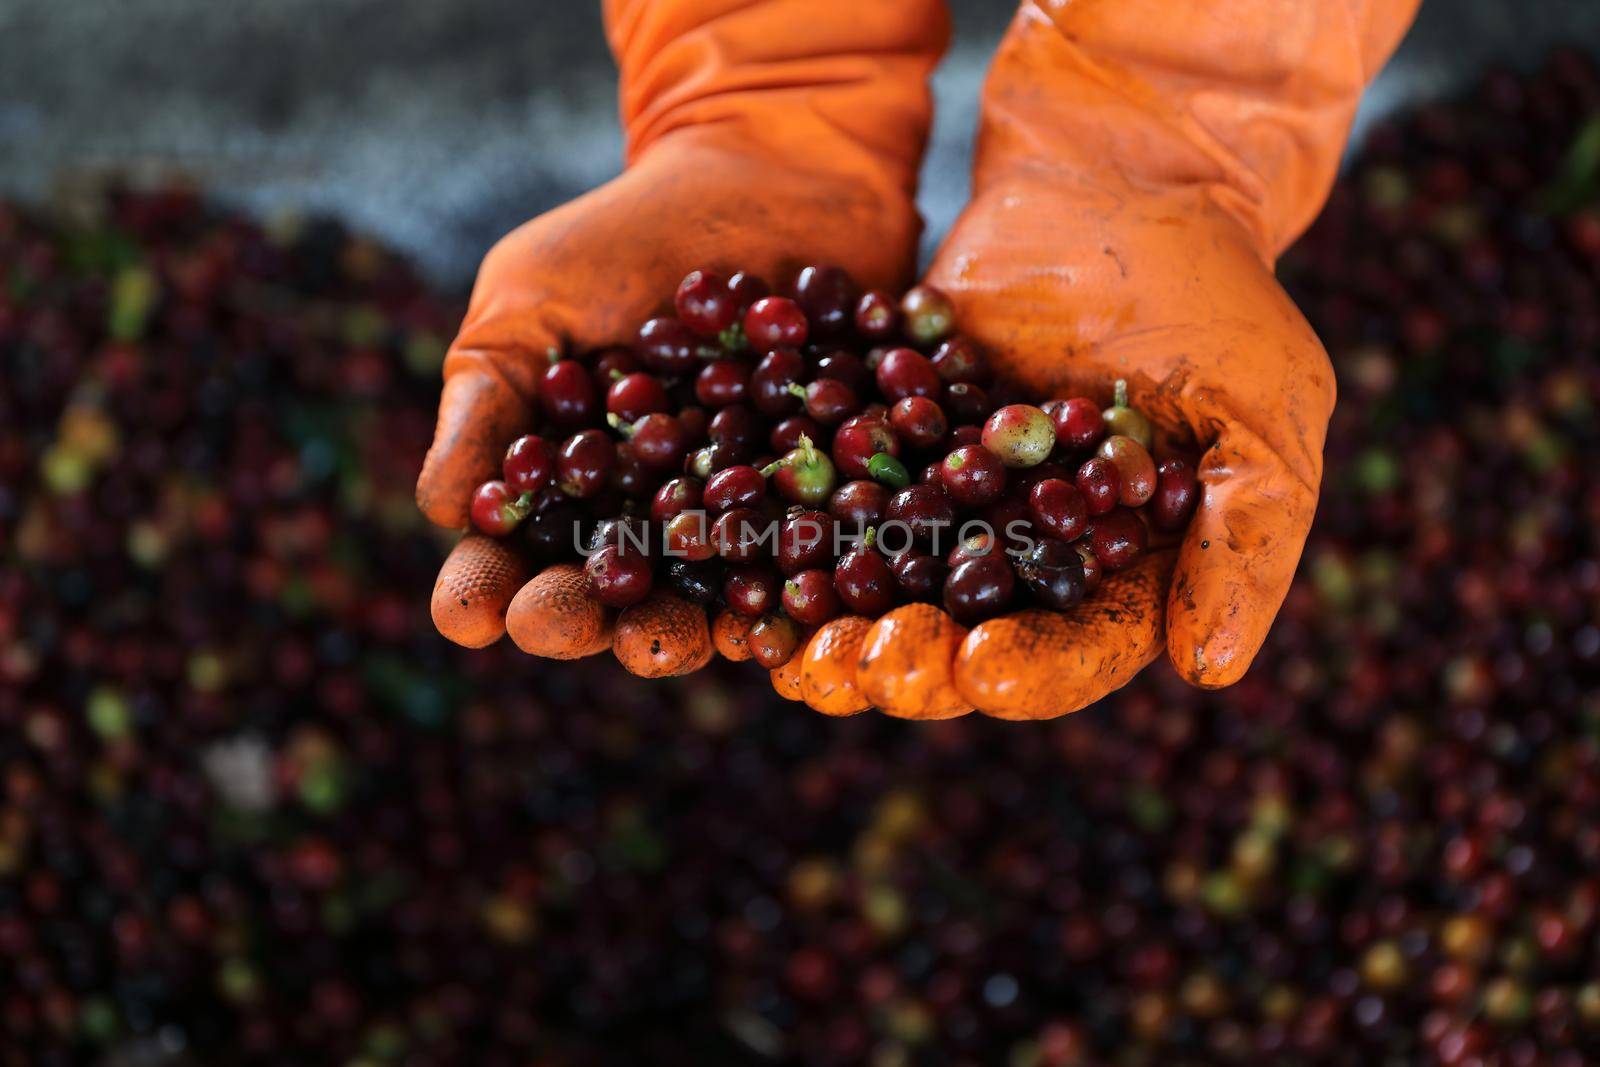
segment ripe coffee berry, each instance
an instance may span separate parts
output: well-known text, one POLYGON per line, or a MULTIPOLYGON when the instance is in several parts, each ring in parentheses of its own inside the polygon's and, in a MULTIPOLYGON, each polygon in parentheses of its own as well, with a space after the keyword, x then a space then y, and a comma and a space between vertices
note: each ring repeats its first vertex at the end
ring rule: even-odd
POLYGON ((785 419, 774 426, 769 437, 769 444, 773 451, 781 454, 799 447, 802 436, 817 442, 823 439, 822 427, 808 416, 796 415, 785 419))
POLYGON ((1099 558, 1094 552, 1091 544, 1086 540, 1080 540, 1072 546, 1078 554, 1083 569, 1086 593, 1091 593, 1100 585, 1104 572, 1104 567, 1099 558))
POLYGON ((1118 508, 1107 514, 1096 518, 1090 528, 1090 547, 1107 572, 1116 573, 1132 565, 1145 551, 1148 537, 1144 524, 1135 512, 1124 508, 1118 508))
POLYGON ((889 420, 891 426, 903 441, 915 448, 930 448, 940 441, 948 434, 949 424, 943 411, 935 401, 923 396, 908 396, 896 402, 890 409, 889 420))
POLYGON ((945 387, 945 406, 953 420, 961 422, 981 423, 987 419, 994 409, 993 402, 987 393, 981 386, 963 382, 958 382, 945 387))
POLYGON ((696 270, 683 279, 673 299, 677 318, 700 337, 713 338, 737 322, 740 311, 738 299, 729 287, 728 279, 716 273, 696 270))
POLYGON ((551 364, 543 374, 539 390, 540 404, 551 421, 563 427, 578 427, 594 421, 599 411, 599 399, 594 383, 586 369, 575 360, 562 359, 551 364))
POLYGON ((885 613, 895 605, 897 598, 896 582, 889 561, 874 547, 870 536, 838 560, 834 570, 833 581, 840 600, 849 612, 869 617, 876 617, 885 613))
POLYGON ((980 445, 965 445, 956 448, 945 457, 939 468, 940 480, 949 495, 958 505, 968 508, 982 508, 1000 499, 1007 485, 1006 468, 997 455, 980 445))
POLYGON ((793 394, 791 387, 799 382, 806 369, 803 359, 797 351, 789 348, 778 348, 767 353, 758 364, 749 381, 750 402, 762 414, 772 418, 780 417, 796 412, 801 405, 800 399, 793 394))
POLYGON ((983 531, 964 536, 946 556, 946 565, 953 569, 969 560, 992 554, 1001 550, 997 537, 988 531, 983 531))
POLYGON ((743 402, 748 394, 750 371, 745 362, 729 359, 718 359, 704 365, 696 379, 695 395, 700 402, 711 408, 722 408, 743 402))
POLYGON ((716 518, 711 531, 711 542, 719 557, 731 563, 750 563, 758 561, 765 551, 770 551, 770 547, 763 543, 767 522, 764 516, 753 508, 739 507, 725 512, 716 518))
POLYGON ((705 506, 711 510, 720 511, 738 507, 749 508, 759 503, 766 495, 766 480, 756 468, 746 465, 736 465, 714 473, 706 482, 702 497, 705 506))
POLYGON ((756 622, 749 632, 747 643, 754 659, 764 668, 776 669, 786 664, 796 652, 799 643, 800 633, 794 621, 782 615, 768 614, 756 622))
POLYGON ((666 555, 692 561, 705 561, 716 555, 716 548, 711 541, 710 530, 710 520, 705 511, 682 511, 668 521, 664 529, 664 550, 666 555))
POLYGON ((929 360, 919 352, 908 348, 894 348, 885 353, 875 369, 876 382, 882 394, 892 402, 911 396, 939 398, 943 384, 929 360))
POLYGON ((545 506, 530 517, 522 527, 521 538, 530 555, 536 562, 545 563, 570 557, 575 545, 582 542, 581 533, 585 517, 578 505, 556 489, 555 493, 560 499, 559 503, 545 506))
POLYGON ((860 406, 854 390, 843 381, 831 378, 820 378, 803 387, 796 385, 790 386, 790 392, 801 399, 807 415, 818 423, 827 426, 836 425, 852 414, 860 406))
POLYGON ((627 498, 635 499, 645 496, 655 483, 653 473, 640 462, 632 445, 624 440, 615 444, 615 458, 610 479, 610 487, 627 498))
POLYGON ((689 438, 681 423, 671 415, 657 413, 645 416, 632 424, 629 439, 641 464, 656 471, 672 471, 680 468, 688 448, 689 438))
MULTIPOLYGON (((938 551, 941 543, 947 550, 954 540, 955 507, 943 487, 920 483, 901 490, 890 499, 885 512, 886 522, 900 524, 908 531, 915 544, 924 549, 933 548, 938 551)), ((880 538, 891 551, 905 546, 899 542, 891 546, 887 530, 880 533, 880 538)))
POLYGON ((650 510, 651 518, 658 523, 664 523, 683 511, 701 508, 703 503, 703 485, 698 479, 686 476, 674 478, 661 485, 653 497, 650 510))
POLYGON ((1027 498, 1013 488, 998 501, 982 511, 982 519, 1000 538, 1003 545, 1007 550, 1016 551, 1024 550, 1035 534, 1027 498))
POLYGON ((1159 531, 1172 532, 1181 530, 1189 521, 1199 500, 1199 486, 1193 466, 1185 459, 1178 457, 1168 457, 1157 466, 1156 490, 1151 500, 1150 512, 1153 524, 1159 531))
POLYGON ((896 584, 905 600, 913 602, 935 602, 939 600, 949 570, 943 559, 929 554, 908 551, 891 558, 891 568, 896 584))
POLYGON ((732 610, 749 617, 758 617, 778 609, 783 585, 783 580, 777 571, 768 566, 752 564, 729 566, 726 572, 723 590, 724 599, 732 610))
POLYGON ((799 273, 794 286, 794 298, 816 333, 822 336, 831 336, 842 332, 853 320, 857 299, 855 282, 845 271, 833 266, 808 266, 799 273))
POLYGON ((758 447, 763 437, 763 426, 761 420, 752 408, 743 404, 734 404, 720 409, 711 417, 705 432, 713 443, 726 443, 753 449, 758 447))
POLYGON ((981 386, 988 382, 991 374, 987 359, 974 341, 969 338, 957 336, 942 342, 931 356, 931 362, 942 380, 948 383, 963 383, 981 386))
POLYGON ((679 409, 677 413, 677 418, 687 437, 691 442, 704 438, 708 434, 709 417, 705 408, 690 404, 679 409))
POLYGON ((584 564, 591 594, 607 607, 622 608, 638 603, 647 597, 653 585, 653 570, 649 560, 637 552, 615 545, 606 545, 592 554, 584 564))
POLYGON ((743 320, 744 332, 751 345, 759 351, 766 351, 780 347, 797 348, 805 343, 809 332, 806 316, 795 301, 780 297, 765 297, 751 305, 743 320))
POLYGON ((829 501, 828 510, 845 530, 852 533, 865 533, 866 529, 881 523, 891 491, 882 484, 868 480, 855 480, 846 483, 835 490, 829 501))
POLYGON ((647 525, 630 515, 614 518, 603 519, 596 523, 593 531, 587 542, 591 554, 608 545, 613 545, 629 549, 641 555, 649 555, 650 546, 650 534, 647 525))
POLYGON ((1088 398, 1076 397, 1059 402, 1053 407, 1051 414, 1057 441, 1062 447, 1074 449, 1085 449, 1095 446, 1106 434, 1106 424, 1099 407, 1088 398))
POLYGON ((1116 467, 1108 460, 1098 455, 1085 461, 1075 475, 1074 484, 1084 498, 1088 512, 1092 516, 1104 515, 1117 506, 1121 493, 1121 479, 1116 467))
POLYGON ((1034 601, 1042 606, 1061 611, 1069 610, 1081 601, 1087 592, 1083 561, 1077 548, 1060 540, 1046 538, 1039 541, 1015 563, 1015 570, 1034 601))
POLYGON ((901 447, 898 437, 883 417, 864 413, 853 417, 840 426, 833 439, 832 453, 840 473, 846 478, 863 479, 872 477, 867 465, 873 455, 884 453, 898 457, 901 447))
POLYGON ((853 353, 840 349, 832 349, 819 354, 814 364, 814 377, 818 379, 833 378, 845 383, 859 396, 866 394, 875 384, 873 376, 861 359, 853 353))
POLYGON ((988 554, 969 559, 952 570, 944 585, 943 600, 945 608, 959 624, 970 626, 1003 613, 1010 605, 1015 589, 1015 575, 1009 562, 1003 554, 988 554))
POLYGON ((591 429, 578 432, 564 442, 558 455, 556 470, 557 481, 563 492, 572 497, 581 499, 596 496, 606 485, 616 460, 615 446, 611 438, 600 430, 591 429))
POLYGON ((683 469, 686 473, 702 481, 709 479, 715 472, 745 462, 749 457, 751 449, 725 441, 719 441, 695 451, 686 459, 683 469))
POLYGON ((491 536, 502 537, 514 530, 528 515, 531 509, 531 494, 519 494, 503 481, 493 480, 482 484, 475 492, 470 505, 470 516, 475 527, 480 531, 491 536))
POLYGON ((792 575, 802 570, 821 566, 832 559, 836 526, 832 516, 824 512, 795 510, 780 525, 775 556, 778 567, 784 574, 792 575))
POLYGON ((605 350, 596 357, 592 370, 592 377, 602 390, 608 390, 613 382, 619 378, 643 369, 643 365, 631 348, 614 347, 605 350))
POLYGON ((674 318, 654 318, 641 325, 634 347, 640 359, 648 369, 664 375, 675 376, 691 372, 696 365, 698 344, 694 335, 686 325, 674 318))
POLYGON ((1119 503, 1126 507, 1137 508, 1148 502, 1154 493, 1156 484, 1156 470, 1154 462, 1148 451, 1134 439, 1120 435, 1111 435, 1100 444, 1099 455, 1110 462, 1117 470, 1119 483, 1119 503))
POLYGON ((862 295, 855 309, 854 318, 857 331, 864 337, 875 341, 888 339, 898 330, 900 323, 900 312, 897 304, 891 296, 880 291, 872 290, 862 295))
POLYGON ((952 450, 969 445, 981 445, 982 431, 982 426, 974 424, 957 425, 951 432, 948 444, 952 450))
POLYGON ((655 376, 640 371, 621 377, 612 384, 607 394, 606 406, 608 413, 615 414, 624 421, 633 422, 649 414, 665 412, 670 409, 670 401, 665 388, 655 376))
POLYGON ((503 479, 514 492, 538 494, 550 485, 554 476, 556 461, 555 451, 549 443, 535 435, 526 435, 519 438, 509 446, 502 464, 503 479))
POLYGON ((818 627, 839 615, 840 603, 829 569, 815 568, 798 572, 785 583, 782 598, 783 609, 791 618, 808 627, 818 627))
POLYGON ((767 282, 758 275, 743 271, 733 274, 728 281, 728 290, 733 295, 740 314, 744 313, 757 301, 771 292, 767 282))
POLYGON ((1075 471, 1063 464, 1053 460, 1048 460, 1043 463, 1027 469, 1018 471, 1013 475, 1013 484, 1024 495, 1030 493, 1039 482, 1050 479, 1062 480, 1071 484, 1075 476, 1075 471))
POLYGON ((1074 541, 1084 533, 1088 525, 1088 510, 1083 496, 1074 485, 1059 478, 1048 478, 1035 483, 1029 495, 1029 510, 1034 523, 1050 536, 1065 542, 1074 541))
POLYGON ((704 605, 712 602, 721 588, 723 565, 716 559, 701 561, 685 559, 675 559, 668 563, 665 574, 666 586, 672 593, 692 603, 704 605))

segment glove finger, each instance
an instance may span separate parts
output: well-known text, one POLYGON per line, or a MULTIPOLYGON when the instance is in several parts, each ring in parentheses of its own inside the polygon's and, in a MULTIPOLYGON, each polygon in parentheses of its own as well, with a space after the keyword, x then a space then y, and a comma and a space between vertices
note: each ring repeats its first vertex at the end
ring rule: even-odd
POLYGON ((594 654, 610 646, 612 637, 611 620, 604 607, 590 597, 587 578, 582 567, 572 562, 551 565, 524 585, 512 601, 506 615, 506 628, 519 648, 530 654, 555 659, 575 659, 594 654))
POLYGON ((709 661, 712 646, 705 611, 701 606, 658 591, 642 602, 625 609, 617 620, 613 645, 615 655, 625 668, 635 675, 652 678, 686 674, 698 669, 709 661))
POLYGON ((507 607, 528 578, 529 566, 521 554, 505 542, 470 532, 456 544, 441 567, 432 596, 431 615, 438 632, 447 639, 468 648, 482 648, 498 640, 506 631, 507 607))
POLYGON ((1080 709, 1122 686, 1161 652, 1163 633, 1163 608, 1176 553, 1170 549, 1155 551, 1126 572, 1107 577, 1089 598, 1069 613, 1032 609, 987 621, 974 628, 961 645, 954 668, 955 687, 984 714, 1000 718, 1022 720, 1057 717, 1080 709))
POLYGON ((863 639, 873 624, 872 620, 857 616, 846 616, 825 624, 811 640, 801 656, 794 657, 801 663, 799 681, 801 696, 813 709, 824 714, 838 716, 852 715, 867 709, 872 704, 858 684, 857 675, 863 639))
POLYGON ((487 355, 478 353, 452 353, 440 402, 435 434, 416 486, 416 503, 430 521, 447 528, 463 528, 468 524, 471 495, 480 483, 499 476, 506 447, 520 434, 532 427, 532 414, 529 405, 495 368, 487 355))
POLYGON ((1182 544, 1167 606, 1169 655, 1180 675, 1193 684, 1207 688, 1225 687, 1240 679, 1262 645, 1294 577, 1315 512, 1318 492, 1291 472, 1288 466, 1258 436, 1232 428, 1208 451, 1201 464, 1202 500, 1182 544))
POLYGON ((798 652, 786 664, 770 671, 771 682, 775 691, 784 699, 801 703, 804 699, 801 686, 802 656, 798 652))
POLYGON ((723 610, 714 621, 711 632, 712 642, 717 652, 732 662, 741 662, 752 658, 752 653, 748 646, 748 634, 756 620, 731 610, 723 610))
POLYGON ((864 635, 857 670, 857 684, 865 695, 885 714, 908 719, 941 719, 969 713, 974 708, 953 685, 952 660, 967 632, 943 611, 931 605, 919 603, 902 606, 880 618, 864 635))

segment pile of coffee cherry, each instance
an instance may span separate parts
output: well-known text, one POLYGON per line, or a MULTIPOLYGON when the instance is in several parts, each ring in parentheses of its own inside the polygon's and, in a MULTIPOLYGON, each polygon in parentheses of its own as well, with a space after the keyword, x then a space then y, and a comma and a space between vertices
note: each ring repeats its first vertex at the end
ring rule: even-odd
POLYGON ((538 389, 544 426, 509 445, 501 478, 478 487, 470 510, 475 527, 493 537, 520 534, 540 561, 583 555, 593 597, 610 607, 627 608, 662 586, 691 601, 751 617, 749 648, 763 667, 782 666, 812 629, 846 612, 874 618, 905 602, 940 602, 956 621, 969 626, 1023 605, 1070 611, 1108 574, 1127 569, 1145 552, 1152 534, 1173 534, 1187 523, 1199 496, 1193 463, 1183 457, 1153 457, 1154 428, 1117 383, 1110 407, 1081 396, 1032 405, 996 377, 980 346, 955 332, 949 296, 929 286, 915 286, 897 300, 881 290, 863 292, 837 267, 813 266, 800 271, 788 296, 776 295, 754 274, 693 271, 678 286, 672 316, 649 319, 631 347, 610 348, 583 358, 552 358, 538 389))

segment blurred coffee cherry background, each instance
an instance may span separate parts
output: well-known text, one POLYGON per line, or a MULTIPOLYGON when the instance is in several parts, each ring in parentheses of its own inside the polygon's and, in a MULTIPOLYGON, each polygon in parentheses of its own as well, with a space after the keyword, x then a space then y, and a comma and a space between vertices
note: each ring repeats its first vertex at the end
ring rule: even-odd
MULTIPOLYGON (((456 650, 433 635, 425 605, 446 541, 415 514, 410 488, 430 435, 441 362, 476 258, 503 229, 607 177, 618 165, 612 74, 588 4, 269 2, 229 11, 194 0, 0 1, 0 1064, 14 1065, 867 1064, 875 1066, 1267 1063, 1575 1067, 1600 1061, 1600 77, 1600 13, 1590 5, 1434 1, 1369 100, 1351 163, 1320 221, 1281 270, 1332 353, 1341 380, 1323 503, 1298 581, 1262 659, 1236 689, 1203 695, 1159 667, 1098 708, 1049 724, 825 719, 775 698, 760 671, 724 665, 671 683, 640 683, 604 656, 575 665, 456 650)), ((960 207, 977 82, 1010 4, 956 4, 958 44, 938 81, 941 112, 923 194, 933 239, 960 207)))

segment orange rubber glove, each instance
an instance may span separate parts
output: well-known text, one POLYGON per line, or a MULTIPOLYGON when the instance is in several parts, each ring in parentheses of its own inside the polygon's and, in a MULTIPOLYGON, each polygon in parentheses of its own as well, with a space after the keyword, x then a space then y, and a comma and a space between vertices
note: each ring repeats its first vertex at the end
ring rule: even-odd
MULTIPOLYGON (((753 271, 776 283, 807 262, 838 263, 865 285, 899 289, 911 278, 920 224, 911 199, 932 109, 926 79, 945 45, 948 24, 940 0, 864 4, 847 0, 605 0, 608 39, 621 69, 621 107, 627 142, 627 170, 612 182, 515 230, 483 262, 462 330, 448 355, 437 430, 417 486, 418 504, 431 520, 446 527, 465 527, 472 490, 497 474, 507 444, 530 427, 535 388, 549 349, 577 352, 631 340, 640 323, 665 308, 683 275, 701 267, 753 271)), ((703 664, 711 646, 702 613, 658 595, 610 620, 568 566, 532 578, 510 545, 469 534, 447 558, 434 591, 433 613, 441 634, 474 648, 491 643, 508 629, 526 651, 561 657, 587 655, 611 644, 628 668, 647 675, 680 673, 703 664)))
POLYGON ((996 56, 986 88, 972 202, 940 251, 927 279, 954 297, 959 328, 987 345, 997 368, 1045 398, 1083 394, 1109 399, 1114 379, 1127 379, 1133 403, 1164 429, 1157 454, 1182 441, 1201 447, 1202 503, 1181 545, 1152 552, 1139 566, 1109 580, 1074 614, 1027 610, 965 630, 926 605, 898 609, 861 634, 858 656, 808 656, 800 672, 800 693, 838 693, 848 682, 889 714, 926 719, 976 709, 1005 718, 1041 718, 1075 711, 1125 683, 1166 648, 1179 674, 1195 685, 1218 688, 1239 680, 1260 647, 1292 579, 1315 510, 1335 381, 1321 344, 1273 278, 1273 260, 1317 215, 1331 185, 1360 94, 1410 24, 1418 0, 1027 0, 996 56))

